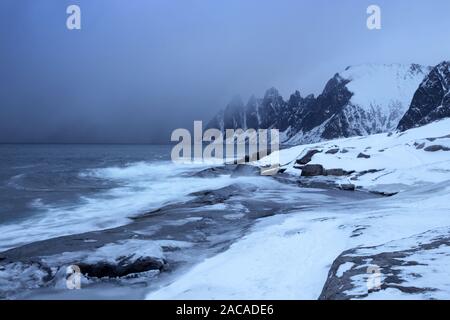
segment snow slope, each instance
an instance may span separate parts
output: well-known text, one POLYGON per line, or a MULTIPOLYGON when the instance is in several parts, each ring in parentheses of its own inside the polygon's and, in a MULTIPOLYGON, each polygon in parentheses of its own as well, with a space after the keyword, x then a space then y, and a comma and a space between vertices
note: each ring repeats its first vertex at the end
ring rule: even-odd
MULTIPOLYGON (((390 65, 366 64, 348 68, 340 74, 342 78, 349 80, 347 87, 354 94, 351 99, 351 104, 358 106, 362 109, 369 112, 379 112, 387 116, 391 115, 395 116, 397 111, 403 115, 408 109, 414 93, 424 78, 426 67, 415 65, 390 64, 390 65)), ((396 120, 397 124, 400 119, 393 117, 392 121, 396 120)), ((393 129, 396 127, 390 127, 387 129, 393 129)))
MULTIPOLYGON (((316 210, 304 211, 283 216, 276 216, 265 219, 255 226, 250 234, 236 243, 227 251, 202 262, 167 286, 150 293, 146 299, 315 299, 319 298, 330 268, 335 258, 345 250, 362 246, 383 246, 379 249, 382 253, 389 246, 388 242, 410 238, 402 243, 406 249, 418 245, 414 237, 430 230, 436 229, 440 230, 444 226, 450 227, 450 206, 446 200, 450 187, 450 183, 446 182, 438 193, 409 194, 404 197, 384 198, 380 200, 369 200, 359 203, 343 203, 316 210)), ((447 277, 441 279, 438 285, 436 280, 424 283, 423 287, 435 285, 439 290, 422 295, 415 295, 410 298, 450 298, 450 278, 444 268, 448 262, 448 258, 434 263, 447 277)), ((396 289, 389 288, 383 292, 376 292, 376 297, 395 298, 399 295, 408 296, 396 289)), ((362 297, 367 298, 366 280, 370 275, 365 274, 352 291, 362 292, 362 297)), ((440 252, 450 256, 450 247, 440 247, 436 255, 431 251, 426 253, 426 260, 433 261, 440 257, 440 252)), ((431 267, 416 266, 414 271, 419 272, 423 278, 435 278, 431 267)), ((340 275, 345 274, 346 268, 341 268, 340 275)))
POLYGON ((270 164, 278 158, 281 165, 290 173, 300 175, 302 170, 295 169, 295 160, 305 154, 310 150, 316 150, 323 151, 314 155, 310 164, 321 164, 326 169, 341 168, 348 171, 355 171, 353 174, 335 179, 337 183, 351 183, 367 190, 396 192, 406 190, 413 186, 440 182, 450 179, 450 152, 444 151, 427 151, 428 147, 439 146, 450 149, 450 119, 444 119, 419 128, 412 129, 402 133, 385 133, 363 137, 355 137, 299 146, 278 151, 261 160, 256 164, 263 165, 270 164), (361 153, 371 158, 357 158, 361 153), (334 149, 339 149, 336 154, 327 153, 334 149), (377 170, 377 172, 361 174, 370 170, 377 170))
POLYGON ((450 299, 450 279, 448 270, 450 251, 450 205, 448 198, 450 191, 450 151, 424 151, 427 147, 438 145, 450 147, 450 118, 403 133, 389 134, 350 138, 296 147, 279 151, 259 161, 257 165, 267 165, 278 156, 288 172, 299 175, 302 171, 295 168, 295 160, 313 148, 323 150, 312 157, 311 163, 321 164, 327 168, 340 168, 357 171, 350 177, 335 177, 339 180, 346 179, 366 189, 377 189, 389 185, 394 192, 404 191, 394 196, 360 201, 344 201, 337 199, 335 203, 326 203, 322 206, 260 220, 244 238, 235 243, 226 251, 203 261, 169 284, 149 293, 147 299, 351 299, 450 299), (373 290, 368 285, 372 275, 367 269, 370 265, 380 269, 380 288, 373 290), (360 176, 356 173, 371 169, 380 169, 375 173, 360 176), (336 154, 324 153, 331 149, 340 149, 336 154), (371 158, 357 158, 362 151, 371 158))

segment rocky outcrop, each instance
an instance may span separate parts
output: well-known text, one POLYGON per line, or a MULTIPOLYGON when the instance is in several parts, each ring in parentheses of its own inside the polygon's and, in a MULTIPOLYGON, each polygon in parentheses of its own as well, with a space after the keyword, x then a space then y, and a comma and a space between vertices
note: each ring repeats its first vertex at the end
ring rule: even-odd
POLYGON ((325 174, 325 170, 322 165, 316 164, 310 164, 303 166, 301 169, 301 176, 305 177, 320 176, 325 174))
POLYGON ((102 261, 95 263, 80 263, 78 266, 82 274, 88 277, 101 278, 118 278, 153 270, 162 271, 166 265, 166 263, 163 259, 159 259, 151 257, 141 257, 133 260, 133 255, 123 257, 118 261, 114 263, 106 261, 102 261))
POLYGON ((363 153, 359 153, 357 157, 358 158, 369 159, 370 157, 371 156, 363 153))
POLYGON ((354 191, 356 190, 356 186, 353 184, 340 184, 339 187, 341 190, 350 191, 354 191))
POLYGON ((410 107, 399 123, 398 128, 399 130, 404 131, 416 127, 424 125, 443 118, 450 117, 450 62, 446 61, 434 67, 421 84, 415 93, 411 103, 410 107))
POLYGON ((337 138, 378 133, 394 130, 407 110, 415 91, 430 69, 414 64, 412 65, 365 65, 349 67, 342 72, 336 74, 327 82, 323 91, 319 96, 310 95, 303 97, 297 90, 285 101, 275 88, 269 88, 262 99, 252 96, 245 105, 239 97, 233 98, 224 111, 219 112, 210 122, 206 128, 231 129, 267 129, 274 128, 282 132, 282 142, 289 144, 297 144, 310 143, 337 138))
POLYGON ((321 152, 320 150, 312 149, 314 150, 310 150, 301 158, 296 160, 296 163, 300 165, 305 165, 309 163, 312 159, 312 157, 316 154, 321 152))
POLYGON ((370 298, 373 293, 394 289, 405 297, 417 298, 439 290, 432 285, 446 285, 447 281, 439 279, 434 273, 434 269, 445 269, 442 265, 446 260, 440 257, 447 254, 450 243, 450 238, 447 231, 445 235, 438 235, 442 230, 433 230, 423 234, 373 247, 359 247, 345 251, 336 258, 329 271, 327 280, 320 295, 319 300, 342 300, 370 298), (424 259, 425 262, 414 260, 421 256, 426 256, 430 259, 424 259), (423 286, 424 282, 430 286, 423 286))
POLYGON ((425 148, 424 147, 424 151, 432 152, 443 151, 450 151, 450 148, 446 147, 447 146, 437 145, 431 145, 425 148))

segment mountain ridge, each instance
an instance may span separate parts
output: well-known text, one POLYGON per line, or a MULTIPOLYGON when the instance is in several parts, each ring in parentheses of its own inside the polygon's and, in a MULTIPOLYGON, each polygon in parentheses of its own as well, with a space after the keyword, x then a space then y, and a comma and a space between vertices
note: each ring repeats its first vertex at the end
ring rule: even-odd
POLYGON ((262 99, 252 95, 246 104, 240 99, 233 98, 231 102, 208 123, 207 128, 228 129, 266 129, 275 128, 280 130, 281 143, 294 144, 311 143, 343 137, 356 136, 361 136, 395 130, 402 118, 408 110, 415 92, 432 68, 415 64, 404 65, 400 64, 363 64, 348 67, 343 71, 335 74, 326 84, 321 94, 316 97, 312 95, 302 96, 298 90, 291 94, 288 100, 284 100, 276 88, 269 88, 262 99))

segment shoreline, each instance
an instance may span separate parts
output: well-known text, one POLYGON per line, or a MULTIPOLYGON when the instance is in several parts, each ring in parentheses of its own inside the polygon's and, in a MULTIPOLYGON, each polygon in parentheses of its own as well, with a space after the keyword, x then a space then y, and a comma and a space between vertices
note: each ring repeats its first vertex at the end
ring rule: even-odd
MULTIPOLYGON (((24 282, 22 290, 27 291, 26 287, 31 285, 43 288, 19 295, 24 298, 39 298, 39 290, 43 291, 43 296, 57 296, 63 292, 65 276, 61 266, 80 264, 82 272, 96 276, 86 278, 86 288, 94 288, 114 284, 120 296, 122 290, 128 286, 135 286, 134 282, 145 283, 143 291, 149 291, 154 283, 164 282, 164 278, 170 278, 181 270, 194 265, 204 259, 226 251, 230 245, 241 239, 260 218, 297 211, 327 202, 327 197, 331 198, 340 195, 344 198, 372 198, 376 196, 330 189, 301 189, 295 183, 288 183, 269 177, 255 177, 264 186, 234 184, 215 190, 207 190, 191 194, 194 198, 188 201, 165 206, 134 218, 128 224, 115 228, 70 235, 31 243, 0 253, 0 266, 6 270, 13 265, 23 272, 30 268, 39 270, 44 273, 41 279, 29 279, 24 282), (295 191, 307 194, 323 193, 330 194, 319 200, 311 200, 310 203, 294 204, 295 196, 293 201, 283 203, 281 195, 283 191, 289 198, 295 191), (143 259, 146 247, 149 242, 159 243, 160 255, 143 259), (120 262, 120 257, 113 258, 119 252, 128 253, 127 266, 120 262), (108 246, 113 257, 102 258, 99 252, 108 246), (103 277, 110 277, 107 279, 97 280, 103 277), (82 263, 86 260, 91 263, 82 263)), ((206 178, 216 173, 207 170, 195 173, 206 178)), ((10 291, 6 290, 3 294, 5 298, 18 289, 10 291)), ((74 294, 83 296, 82 289, 79 293, 70 292, 69 297, 74 294)), ((225 170, 232 171, 236 167, 232 166, 225 170)))

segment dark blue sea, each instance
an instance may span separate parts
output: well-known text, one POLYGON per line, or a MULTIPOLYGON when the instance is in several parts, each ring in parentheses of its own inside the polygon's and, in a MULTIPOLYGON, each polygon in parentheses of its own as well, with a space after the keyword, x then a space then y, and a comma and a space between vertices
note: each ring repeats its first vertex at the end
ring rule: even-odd
MULTIPOLYGON (((205 188, 205 179, 187 177, 184 173, 192 170, 192 165, 175 165, 170 160, 171 145, 48 145, 6 144, 0 146, 0 251, 31 242, 57 236, 107 228, 125 224, 131 217, 174 201, 179 201, 190 193, 205 188)), ((223 179, 212 179, 209 183, 213 186, 220 186, 226 183, 223 179)))

